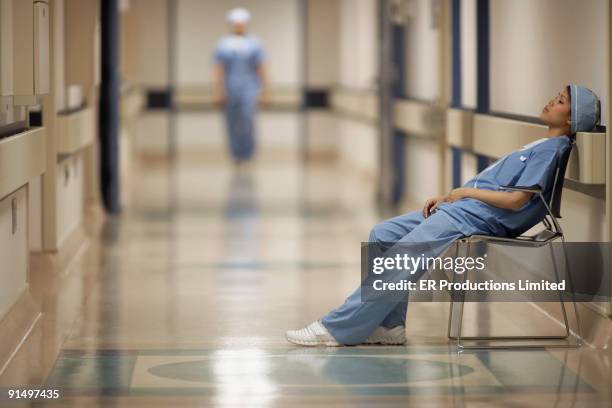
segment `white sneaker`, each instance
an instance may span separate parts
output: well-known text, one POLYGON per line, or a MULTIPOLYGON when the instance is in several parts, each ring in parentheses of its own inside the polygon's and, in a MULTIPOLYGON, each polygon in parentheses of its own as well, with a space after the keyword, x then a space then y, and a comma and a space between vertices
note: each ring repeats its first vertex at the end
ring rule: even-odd
POLYGON ((391 328, 386 328, 380 325, 368 338, 365 343, 366 344, 396 345, 402 345, 406 343, 405 330, 404 326, 398 326, 391 328))
POLYGON ((323 325, 319 321, 315 321, 305 328, 300 330, 291 330, 286 332, 286 337, 289 342, 299 345, 306 346, 328 346, 335 347, 340 345, 323 325))

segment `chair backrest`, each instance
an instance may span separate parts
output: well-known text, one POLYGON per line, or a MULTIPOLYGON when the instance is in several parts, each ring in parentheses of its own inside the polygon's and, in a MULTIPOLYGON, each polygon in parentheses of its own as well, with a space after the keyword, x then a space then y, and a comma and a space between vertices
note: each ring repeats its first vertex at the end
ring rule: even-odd
POLYGON ((555 179, 549 203, 552 214, 557 218, 561 218, 560 210, 563 188, 565 179, 565 175, 570 156, 575 143, 574 139, 570 137, 570 145, 568 149, 564 152, 558 163, 556 173, 555 179))

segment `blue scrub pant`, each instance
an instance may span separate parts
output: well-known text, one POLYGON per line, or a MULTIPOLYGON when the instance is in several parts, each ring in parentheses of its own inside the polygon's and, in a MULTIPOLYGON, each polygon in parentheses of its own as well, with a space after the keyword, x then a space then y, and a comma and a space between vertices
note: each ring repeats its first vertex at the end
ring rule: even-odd
POLYGON ((252 156, 255 150, 255 145, 254 122, 257 105, 257 93, 251 92, 241 94, 228 96, 225 112, 226 122, 229 139, 230 151, 235 162, 249 160, 252 156))
MULTIPOLYGON (((445 214, 439 211, 425 219, 419 210, 393 218, 377 224, 371 231, 369 241, 381 247, 383 251, 392 249, 394 244, 418 247, 420 252, 412 256, 419 256, 423 254, 427 257, 435 257, 440 255, 455 241, 464 236, 445 214)), ((361 302, 361 286, 346 299, 345 303, 322 318, 321 322, 339 343, 347 345, 362 344, 378 326, 392 327, 405 325, 407 302, 379 301, 361 302)), ((386 282, 404 279, 417 280, 427 271, 421 270, 414 273, 383 274, 378 277, 386 282)), ((488 233, 482 230, 482 234, 488 233)))

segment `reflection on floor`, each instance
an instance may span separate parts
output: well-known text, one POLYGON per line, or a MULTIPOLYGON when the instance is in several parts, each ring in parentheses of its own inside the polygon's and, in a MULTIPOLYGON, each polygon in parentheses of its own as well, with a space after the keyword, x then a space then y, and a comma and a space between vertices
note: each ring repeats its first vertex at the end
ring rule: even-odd
POLYGON ((44 273, 34 273, 32 284, 43 304, 44 316, 0 380, 1 385, 24 381, 63 389, 63 404, 74 406, 200 406, 204 404, 235 406, 361 405, 462 406, 609 406, 612 370, 609 351, 587 349, 563 351, 497 351, 457 353, 444 336, 447 305, 411 305, 408 327, 409 345, 405 347, 295 348, 284 341, 284 330, 303 326, 339 303, 359 281, 359 243, 377 219, 371 188, 341 174, 335 165, 309 165, 266 162, 238 172, 226 163, 199 163, 190 161, 174 165, 162 164, 149 165, 140 172, 132 190, 133 200, 120 219, 109 220, 94 236, 71 272, 53 272, 54 265, 46 265, 44 273))
POLYGON ((64 350, 47 381, 48 386, 61 388, 68 395, 195 395, 212 396, 221 401, 239 401, 250 396, 275 395, 327 396, 342 395, 379 395, 386 396, 409 395, 445 395, 458 393, 492 395, 519 391, 523 393, 595 393, 594 389, 579 378, 561 362, 545 351, 488 351, 460 354, 446 347, 416 347, 408 348, 388 347, 354 347, 338 349, 301 349, 281 348, 277 349, 199 350, 110 350, 98 351, 64 350))

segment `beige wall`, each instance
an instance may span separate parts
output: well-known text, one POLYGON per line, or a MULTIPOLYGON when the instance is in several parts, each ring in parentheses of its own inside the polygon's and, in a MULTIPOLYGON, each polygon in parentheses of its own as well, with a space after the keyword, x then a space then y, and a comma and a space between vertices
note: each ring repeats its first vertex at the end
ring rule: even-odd
POLYGON ((461 42, 460 46, 461 50, 461 70, 462 92, 462 106, 468 108, 476 108, 476 85, 477 81, 476 58, 477 54, 476 39, 476 0, 461 0, 461 42))
POLYGON ((429 0, 418 0, 413 2, 407 22, 406 64, 407 68, 406 79, 406 91, 408 96, 418 99, 432 101, 438 98, 440 92, 438 71, 439 55, 439 29, 433 26, 432 7, 434 3, 429 0))
POLYGON ((95 103, 95 97, 91 94, 91 90, 99 81, 99 68, 100 58, 98 54, 100 45, 95 42, 100 41, 99 32, 99 10, 100 6, 98 0, 64 0, 64 51, 65 60, 64 64, 66 85, 77 85, 83 87, 83 92, 90 104, 95 103))
POLYGON ((58 111, 66 108, 66 94, 64 90, 66 89, 65 76, 65 46, 64 23, 64 0, 56 0, 50 4, 54 8, 53 13, 53 17, 55 20, 53 26, 54 33, 53 34, 53 46, 55 69, 54 68, 55 94, 55 99, 56 107, 58 111))
POLYGON ((371 89, 376 86, 378 51, 377 14, 376 1, 372 0, 342 0, 340 7, 340 74, 339 83, 344 86, 371 89))
POLYGON ((358 121, 344 118, 340 118, 337 123, 339 140, 339 155, 340 161, 344 168, 348 170, 352 176, 364 176, 364 181, 373 181, 378 173, 379 146, 377 138, 377 129, 372 125, 358 121))
POLYGON ((536 116, 552 96, 556 95, 563 86, 570 82, 575 82, 591 88, 599 94, 605 107, 607 99, 606 44, 604 40, 607 36, 606 21, 606 0, 512 0, 491 0, 491 110, 536 116))
MULTIPOLYGON (((339 82, 340 42, 340 0, 307 0, 307 10, 305 32, 306 51, 305 78, 305 85, 309 88, 319 88, 328 89, 333 87, 339 82)), ((339 122, 333 112, 326 110, 319 109, 307 111, 304 115, 306 156, 313 158, 332 158, 337 157, 339 144, 339 122)))
MULTIPOLYGON (((157 88, 164 88, 168 86, 168 57, 167 0, 130 0, 129 5, 129 10, 122 14, 122 18, 127 19, 128 24, 121 25, 129 30, 126 40, 128 46, 127 55, 131 56, 124 76, 130 81, 146 87, 157 88)), ((126 57, 126 52, 121 54, 126 57)))
MULTIPOLYGON (((378 41, 377 8, 375 0, 341 0, 340 5, 339 48, 339 74, 338 85, 365 93, 375 93, 378 70, 378 41)), ((338 153, 342 166, 355 174, 366 175, 370 180, 374 180, 378 172, 378 130, 375 122, 357 121, 351 118, 342 117, 338 121, 338 153)))
POLYGON ((407 199, 409 203, 419 205, 425 202, 426 199, 442 194, 439 190, 438 180, 443 169, 443 162, 444 158, 440 155, 437 141, 412 137, 408 137, 406 144, 406 158, 405 177, 407 188, 407 199))
POLYGON ((249 31, 263 42, 268 58, 268 67, 271 85, 298 87, 301 83, 302 48, 300 2, 296 0, 227 0, 223 1, 213 0, 178 0, 178 31, 177 35, 178 49, 177 73, 179 86, 200 86, 210 84, 212 78, 213 52, 218 40, 229 31, 225 18, 226 13, 234 7, 247 7, 253 16, 249 31))
MULTIPOLYGON (((406 29, 406 86, 405 93, 408 97, 423 101, 435 102, 439 100, 441 87, 440 80, 441 63, 440 58, 440 42, 441 20, 436 23, 434 3, 428 0, 417 0, 412 2, 405 15, 406 29)), ((421 139, 410 135, 406 138, 405 163, 406 201, 409 206, 419 205, 427 199, 441 193, 438 181, 444 168, 445 158, 440 154, 439 141, 435 139, 421 139), (423 169, 427 169, 427 177, 423 177, 423 169)))
POLYGON ((306 50, 307 56, 305 82, 310 87, 317 87, 326 88, 334 85, 338 82, 339 44, 340 1, 336 0, 308 0, 307 6, 306 31, 306 50))

